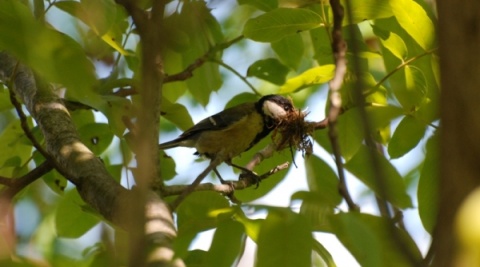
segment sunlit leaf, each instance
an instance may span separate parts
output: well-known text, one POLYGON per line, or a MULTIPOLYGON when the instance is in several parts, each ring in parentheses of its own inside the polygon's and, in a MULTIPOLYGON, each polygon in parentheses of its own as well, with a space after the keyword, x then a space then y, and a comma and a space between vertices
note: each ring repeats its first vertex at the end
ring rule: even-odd
POLYGON ((282 85, 285 82, 289 69, 278 61, 277 59, 271 58, 267 58, 269 59, 264 59, 256 61, 248 68, 247 72, 247 76, 259 78, 270 82, 278 85, 282 85))
POLYGON ((393 14, 398 22, 402 27, 424 50, 432 49, 434 44, 435 38, 435 28, 433 23, 429 17, 424 9, 416 2, 412 0, 388 0, 389 3, 392 9, 393 14))
POLYGON ((257 243, 258 247, 256 262, 256 266, 269 267, 288 266, 311 267, 311 254, 313 246, 313 238, 309 228, 310 228, 305 218, 287 209, 270 210, 268 215, 262 225, 258 241, 257 243))
POLYGON ((405 110, 409 112, 417 110, 419 105, 424 101, 427 93, 428 88, 426 83, 425 76, 422 71, 418 68, 414 66, 406 66, 403 70, 393 75, 401 79, 397 81, 402 82, 402 77, 404 86, 400 87, 400 86, 394 88, 394 93, 396 97, 405 110))
POLYGON ((405 116, 399 124, 396 129, 389 143, 388 147, 388 151, 389 155, 393 158, 398 158, 406 154, 418 144, 425 134, 426 126, 423 122, 420 122, 417 118, 410 116, 405 116))
POLYGON ((319 27, 322 21, 320 16, 315 12, 305 9, 298 9, 278 8, 261 15, 255 18, 248 20, 244 28, 243 33, 246 37, 259 42, 273 42, 278 41, 288 35, 300 33, 299 32, 319 27))
POLYGON ((398 58, 398 59, 403 60, 408 56, 408 49, 405 43, 401 37, 395 33, 393 32, 386 32, 381 29, 382 28, 377 27, 374 25, 372 25, 375 34, 379 37, 381 42, 383 46, 384 47, 389 50, 392 54, 398 58))
POLYGON ((295 92, 302 89, 310 86, 323 84, 331 80, 334 76, 335 65, 330 64, 329 65, 325 65, 317 67, 314 67, 310 69, 295 77, 288 79, 284 85, 279 89, 279 94, 285 94, 295 92))
POLYGON ((89 213, 85 212, 82 208, 83 205, 86 205, 81 198, 76 189, 74 189, 65 194, 58 207, 55 216, 55 226, 56 232, 59 236, 69 238, 78 238, 84 234, 94 226, 100 222, 98 218, 89 213))
POLYGON ((345 164, 345 168, 359 179, 379 196, 383 196, 396 207, 403 208, 407 208, 412 207, 412 201, 410 197, 407 193, 404 181, 393 165, 383 156, 376 151, 371 151, 365 146, 361 146, 360 148, 353 158, 345 164), (375 153, 377 159, 375 166, 372 164, 371 153, 375 153), (380 180, 377 180, 376 172, 373 168, 377 168, 379 173, 381 174, 380 180))

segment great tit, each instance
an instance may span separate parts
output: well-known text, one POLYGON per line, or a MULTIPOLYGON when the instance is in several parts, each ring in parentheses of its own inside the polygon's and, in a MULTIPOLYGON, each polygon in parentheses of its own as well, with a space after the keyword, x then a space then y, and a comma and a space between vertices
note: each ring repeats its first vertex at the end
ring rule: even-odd
MULTIPOLYGON (((197 149, 196 155, 202 155, 218 163, 225 162, 230 165, 251 173, 251 171, 232 163, 231 159, 248 150, 271 132, 280 123, 281 119, 294 109, 290 100, 279 95, 265 95, 256 102, 244 103, 224 110, 201 121, 183 133, 177 138, 171 141, 163 143, 159 145, 159 149, 167 149, 180 146, 187 147, 193 147, 197 149)), ((214 167, 214 172, 218 175, 220 180, 224 181, 214 167)))

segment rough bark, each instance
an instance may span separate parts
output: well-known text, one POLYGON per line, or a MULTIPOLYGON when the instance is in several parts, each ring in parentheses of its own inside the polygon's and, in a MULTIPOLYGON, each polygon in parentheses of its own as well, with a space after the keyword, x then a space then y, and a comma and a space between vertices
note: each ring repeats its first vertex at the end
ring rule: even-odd
MULTIPOLYGON (((15 94, 22 100, 29 112, 40 128, 45 138, 46 150, 53 159, 58 170, 71 182, 75 185, 83 200, 100 213, 106 219, 118 226, 128 231, 136 227, 132 216, 135 205, 133 200, 137 198, 137 192, 123 188, 107 171, 101 160, 97 157, 81 142, 70 116, 62 101, 46 84, 37 82, 31 70, 6 53, 0 52, 0 75, 4 79, 12 79, 15 94)), ((170 247, 176 234, 171 213, 166 203, 157 196, 153 191, 145 190, 145 216, 146 222, 145 233, 157 253, 150 255, 154 258, 153 262, 168 266, 172 260, 174 252, 170 247)), ((177 262, 175 266, 182 266, 182 262, 177 262)))

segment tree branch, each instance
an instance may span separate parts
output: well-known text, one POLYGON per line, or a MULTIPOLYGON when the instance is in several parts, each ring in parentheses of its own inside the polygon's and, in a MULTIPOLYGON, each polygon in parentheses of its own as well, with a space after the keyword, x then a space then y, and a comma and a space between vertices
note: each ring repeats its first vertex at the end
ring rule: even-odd
MULTIPOLYGON (((132 229, 131 217, 134 198, 134 193, 124 188, 110 176, 102 162, 81 142, 74 125, 62 100, 47 87, 38 86, 31 70, 19 63, 13 81, 15 94, 20 97, 31 115, 36 121, 45 138, 46 151, 54 160, 62 174, 71 182, 76 185, 77 189, 83 200, 96 210, 105 218, 118 226, 128 230, 132 229)), ((171 241, 176 235, 172 217, 168 211, 168 207, 154 192, 148 191, 146 198, 146 220, 153 222, 148 230, 151 234, 155 233, 155 242, 159 244, 171 243, 171 241), (160 225, 154 223, 160 221, 164 222, 160 225)), ((3 51, 0 55, 0 73, 5 77, 11 76, 18 61, 3 51)), ((173 254, 164 256, 171 260, 173 254)))
POLYGON ((332 48, 335 59, 335 66, 336 66, 334 78, 329 82, 330 92, 330 109, 328 114, 329 138, 332 146, 339 177, 339 192, 343 197, 347 203, 350 211, 358 211, 359 207, 353 201, 347 187, 340 148, 338 140, 337 120, 342 108, 341 109, 342 103, 340 91, 347 70, 346 63, 346 53, 347 47, 342 35, 342 21, 344 16, 344 12, 343 8, 338 0, 330 0, 330 4, 332 9, 334 22, 333 21, 332 40, 332 48))
MULTIPOLYGON (((213 191, 224 195, 228 195, 232 193, 237 190, 242 190, 258 184, 258 182, 266 179, 277 172, 288 168, 289 164, 288 162, 282 164, 277 166, 273 169, 264 174, 259 176, 259 181, 246 177, 242 179, 238 180, 226 180, 226 184, 218 184, 206 183, 200 184, 193 189, 194 192, 199 191, 213 191)), ((173 185, 171 186, 167 186, 162 189, 162 193, 164 196, 179 195, 183 194, 187 188, 191 185, 173 185)))

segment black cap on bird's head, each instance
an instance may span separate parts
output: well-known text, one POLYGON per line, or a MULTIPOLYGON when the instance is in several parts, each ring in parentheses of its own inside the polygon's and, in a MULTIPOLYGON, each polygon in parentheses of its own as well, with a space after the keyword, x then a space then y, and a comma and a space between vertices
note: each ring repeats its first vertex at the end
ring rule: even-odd
POLYGON ((290 112, 294 110, 294 108, 290 100, 282 96, 278 95, 265 95, 257 102, 256 107, 259 112, 265 116, 278 122, 281 118, 286 116, 290 112))

